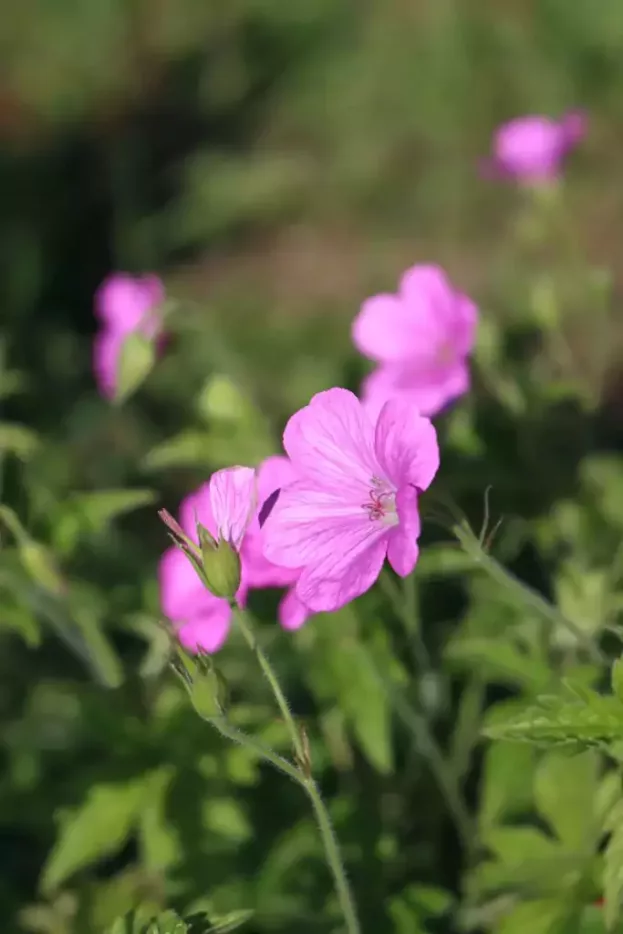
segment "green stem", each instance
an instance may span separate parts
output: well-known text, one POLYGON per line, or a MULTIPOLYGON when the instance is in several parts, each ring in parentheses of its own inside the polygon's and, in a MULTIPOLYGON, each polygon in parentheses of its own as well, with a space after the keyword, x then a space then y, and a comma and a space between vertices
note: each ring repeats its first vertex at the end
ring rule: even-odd
POLYGON ((340 853, 339 846, 328 812, 315 782, 311 778, 304 781, 303 785, 311 801, 322 840, 328 865, 333 875, 336 890, 348 934, 360 934, 360 927, 354 902, 340 853))
POLYGON ((608 658, 589 636, 574 622, 563 614, 528 585, 519 580, 516 576, 502 566, 486 552, 468 527, 457 524, 452 529, 454 534, 466 552, 491 578, 511 592, 520 600, 528 605, 552 625, 565 627, 585 649, 592 659, 601 664, 608 664, 608 658))
POLYGON ((354 901, 328 811, 323 801, 317 786, 309 773, 310 765, 308 754, 274 670, 258 643, 243 610, 233 607, 235 616, 249 646, 254 653, 269 684, 290 734, 296 755, 297 766, 292 765, 284 759, 233 728, 221 719, 217 728, 236 742, 247 745, 285 774, 292 778, 303 788, 310 799, 325 852, 327 863, 333 876, 336 891, 348 934, 361 934, 354 901), (222 731, 224 724, 229 733, 222 731))
POLYGON ((233 726, 225 718, 221 717, 203 718, 215 727, 222 736, 248 749, 260 758, 264 759, 276 769, 293 780, 299 785, 303 783, 303 778, 298 769, 287 760, 256 739, 233 726))
POLYGON ((265 677, 269 684, 291 738, 292 743, 298 762, 305 762, 305 748, 287 700, 282 690, 277 677, 268 659, 259 644, 252 629, 248 623, 245 612, 238 607, 234 607, 234 614, 240 628, 247 643, 255 655, 265 677))

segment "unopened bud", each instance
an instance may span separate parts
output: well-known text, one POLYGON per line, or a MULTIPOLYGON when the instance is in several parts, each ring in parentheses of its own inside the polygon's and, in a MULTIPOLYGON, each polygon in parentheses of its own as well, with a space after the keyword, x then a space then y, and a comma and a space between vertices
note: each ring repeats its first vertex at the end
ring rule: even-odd
POLYGON ((241 563, 238 551, 227 541, 220 539, 216 542, 209 532, 199 523, 197 527, 203 563, 203 577, 210 592, 217 597, 233 600, 240 586, 241 574, 241 563))
POLYGON ((229 700, 229 691, 227 683, 222 673, 218 670, 209 656, 202 654, 192 657, 180 648, 172 663, 173 668, 182 681, 187 691, 194 709, 203 719, 212 719, 223 715, 227 709, 229 700))

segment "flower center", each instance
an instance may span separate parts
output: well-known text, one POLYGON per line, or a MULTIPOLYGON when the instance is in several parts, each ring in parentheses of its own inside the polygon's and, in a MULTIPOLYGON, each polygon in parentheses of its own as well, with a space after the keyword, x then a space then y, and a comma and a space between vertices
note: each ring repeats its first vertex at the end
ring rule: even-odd
POLYGON ((371 478, 371 486, 368 492, 368 501, 364 502, 361 507, 367 514, 370 521, 380 522, 384 525, 389 526, 397 525, 399 520, 397 514, 395 500, 395 491, 385 482, 375 476, 371 478))

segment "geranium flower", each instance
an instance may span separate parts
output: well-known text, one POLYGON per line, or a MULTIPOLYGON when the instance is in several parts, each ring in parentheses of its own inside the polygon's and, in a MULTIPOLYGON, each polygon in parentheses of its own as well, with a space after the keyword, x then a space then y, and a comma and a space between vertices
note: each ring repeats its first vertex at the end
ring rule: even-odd
MULTIPOLYGON (((180 508, 180 528, 198 546, 197 523, 201 524, 215 540, 228 542, 240 554, 240 585, 235 596, 236 604, 245 606, 249 588, 287 587, 294 583, 298 575, 296 570, 276 567, 263 556, 261 542, 264 535, 259 519, 264 504, 277 492, 281 483, 293 477, 292 469, 285 457, 272 457, 265 460, 257 472, 248 467, 232 467, 217 472, 195 492, 186 497, 180 508)), ((159 569, 161 606, 164 614, 176 625, 181 643, 192 652, 200 649, 211 653, 219 650, 226 640, 230 627, 232 610, 228 600, 214 595, 206 588, 189 559, 180 548, 173 546, 162 557, 159 569)), ((290 590, 281 601, 278 620, 285 629, 300 628, 310 613, 290 590)))
POLYGON ((485 164, 488 174, 499 177, 511 177, 527 183, 540 183, 553 181, 559 176, 564 159, 586 133, 586 118, 581 112, 571 111, 558 120, 539 115, 520 117, 503 124, 496 132, 493 139, 493 155, 485 164))
POLYGON ((431 421, 419 415, 410 404, 398 398, 387 401, 377 419, 371 419, 354 393, 338 388, 316 394, 308 405, 290 417, 282 441, 296 473, 295 481, 283 487, 264 525, 264 555, 272 562, 298 571, 295 594, 312 611, 335 611, 370 588, 379 575, 386 557, 398 575, 407 576, 417 563, 420 526, 417 494, 429 486, 438 470, 439 454, 436 433, 431 421))
POLYGON ((164 288, 158 277, 152 274, 137 279, 125 273, 112 274, 103 282, 95 296, 95 314, 102 325, 94 340, 93 353, 93 368, 97 383, 103 395, 112 399, 116 390, 119 358, 125 338, 131 333, 138 332, 147 337, 156 340, 161 333, 162 324, 156 308, 165 298, 164 288))
POLYGON ((380 364, 364 382, 361 397, 373 417, 379 413, 385 401, 394 397, 403 397, 421 414, 431 416, 437 414, 449 401, 468 391, 470 380, 467 359, 474 345, 478 312, 473 302, 453 287, 443 270, 437 266, 417 265, 404 272, 397 294, 380 294, 365 300, 353 324, 352 333, 354 342, 359 351, 380 364))

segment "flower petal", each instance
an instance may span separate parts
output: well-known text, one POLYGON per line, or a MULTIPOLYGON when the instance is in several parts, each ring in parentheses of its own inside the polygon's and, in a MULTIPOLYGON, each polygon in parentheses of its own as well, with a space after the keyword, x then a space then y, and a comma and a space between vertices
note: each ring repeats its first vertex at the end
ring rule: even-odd
POLYGON ((279 622, 283 628, 289 631, 293 631, 302 627, 311 614, 309 608, 302 603, 298 597, 294 588, 291 588, 284 596, 279 604, 278 613, 278 618, 279 622))
POLYGON ((419 551, 417 540, 420 534, 421 526, 418 508, 417 494, 413 487, 409 485, 400 489, 396 495, 396 507, 400 524, 392 529, 389 537, 387 557, 393 569, 399 576, 404 577, 411 573, 417 561, 419 551))
POLYGON ((95 334, 93 346, 93 370, 98 387, 102 395, 108 398, 113 398, 116 391, 119 359, 123 342, 123 336, 109 329, 105 329, 95 334))
POLYGON ((373 452, 373 427, 356 396, 348 390, 335 388, 316 394, 307 406, 295 413, 287 423, 283 438, 284 447, 291 460, 296 473, 307 478, 320 488, 336 491, 345 499, 350 497, 360 498, 362 490, 369 488, 370 478, 376 474, 377 467, 373 452))
POLYGON ((208 482, 201 485, 197 490, 190 494, 183 500, 179 511, 181 527, 188 536, 198 543, 196 528, 197 522, 201 523, 215 539, 219 536, 216 522, 214 518, 210 498, 210 484, 208 482))
POLYGON ((219 650, 225 642, 229 632, 231 621, 231 609, 226 600, 217 599, 217 604, 208 612, 201 614, 179 627, 178 632, 181 643, 188 649, 195 652, 201 649, 206 652, 213 653, 219 650))
POLYGON ((467 364, 461 361, 450 365, 441 366, 437 364, 427 369, 422 369, 409 363, 381 365, 364 380, 362 391, 362 402, 366 411, 371 419, 376 422, 385 402, 393 398, 404 398, 420 415, 433 416, 443 410, 449 402, 468 391, 470 383, 469 370, 467 364))
POLYGON ((374 583, 380 574, 387 551, 387 535, 381 538, 361 543, 359 549, 350 551, 350 561, 334 562, 327 560, 315 566, 310 566, 304 569, 296 585, 296 595, 313 612, 329 612, 339 609, 368 590, 374 583))
POLYGON ((439 451, 436 432, 432 422, 427 418, 420 416, 409 402, 403 399, 391 399, 383 406, 377 422, 375 434, 375 449, 378 460, 388 479, 399 489, 410 483, 421 490, 427 489, 439 468, 439 451))
POLYGON ((315 566, 337 569, 338 573, 352 561, 360 551, 364 550, 377 539, 387 537, 387 527, 369 520, 365 507, 365 499, 360 503, 352 503, 329 491, 315 489, 308 486, 306 481, 300 481, 284 488, 264 526, 264 555, 269 560, 286 568, 299 569, 311 564, 315 566))
POLYGON ((361 353, 372 359, 385 362, 403 359, 413 349, 414 339, 414 317, 411 309, 399 296, 388 294, 379 294, 364 301, 352 325, 352 336, 354 344, 361 353))
POLYGON ((164 287, 157 276, 151 275, 136 278, 124 273, 110 275, 100 286, 95 297, 95 312, 98 318, 111 329, 121 333, 127 333, 140 327, 147 334, 152 336, 158 328, 159 323, 156 316, 150 316, 149 312, 164 300, 164 287))
POLYGON ((237 466, 218 471, 212 475, 209 484, 210 503, 219 536, 239 549, 244 535, 255 513, 257 506, 257 480, 255 470, 248 467, 237 466))
POLYGON ((173 622, 180 623, 201 611, 209 610, 217 599, 205 589, 202 582, 190 561, 178 547, 174 546, 166 550, 159 563, 160 600, 163 613, 173 622))

